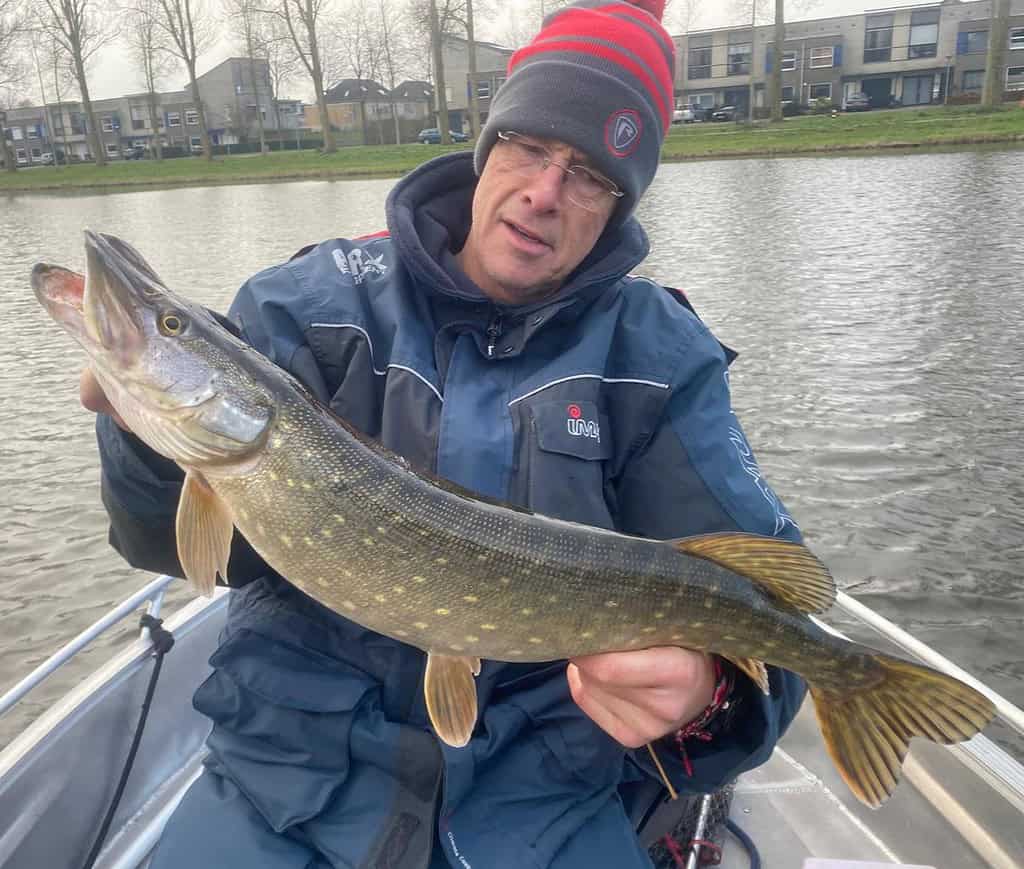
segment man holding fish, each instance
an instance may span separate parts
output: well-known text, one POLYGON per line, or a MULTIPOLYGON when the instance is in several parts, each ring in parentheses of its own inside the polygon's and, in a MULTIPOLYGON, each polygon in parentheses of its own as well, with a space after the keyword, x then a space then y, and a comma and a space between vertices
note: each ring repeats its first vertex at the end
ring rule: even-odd
MULTIPOLYGON (((388 234, 325 242, 251 278, 241 289, 229 313, 231 330, 294 376, 341 417, 403 458, 472 492, 552 517, 658 540, 720 531, 745 531, 799 541, 798 527, 761 477, 728 399, 727 355, 678 294, 629 274, 648 254, 648 240, 632 213, 654 176, 673 107, 674 44, 661 25, 659 0, 584 0, 550 15, 534 41, 515 54, 474 152, 437 157, 400 181, 387 200, 388 234)), ((669 645, 597 654, 545 664, 484 661, 476 685, 480 714, 464 748, 438 742, 427 723, 423 652, 320 606, 272 570, 238 534, 227 569, 233 597, 223 642, 193 702, 213 723, 208 764, 169 824, 152 866, 283 867, 641 867, 649 865, 629 823, 630 796, 665 775, 679 791, 712 790, 766 759, 803 699, 803 682, 789 671, 768 667, 769 693, 717 656, 669 645)), ((120 425, 93 374, 84 372, 81 400, 98 418, 104 501, 111 516, 111 543, 136 567, 183 575, 174 540, 182 472, 120 425)), ((422 619, 450 617, 477 602, 464 595, 422 619)), ((539 613, 525 605, 514 616, 525 626, 539 613)))

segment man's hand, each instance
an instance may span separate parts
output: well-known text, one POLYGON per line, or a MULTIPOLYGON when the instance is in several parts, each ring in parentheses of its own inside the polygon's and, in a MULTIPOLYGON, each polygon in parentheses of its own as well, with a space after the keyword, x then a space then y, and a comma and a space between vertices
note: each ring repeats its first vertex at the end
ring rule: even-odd
POLYGON ((111 416, 118 426, 127 431, 131 431, 110 403, 90 367, 85 367, 82 372, 80 378, 80 400, 83 407, 95 413, 103 413, 111 416))
POLYGON ((710 655, 675 647, 658 647, 639 651, 605 653, 572 659, 568 665, 567 676, 572 697, 588 716, 613 738, 626 747, 637 748, 673 732, 694 719, 712 702, 715 686, 714 667, 710 655))

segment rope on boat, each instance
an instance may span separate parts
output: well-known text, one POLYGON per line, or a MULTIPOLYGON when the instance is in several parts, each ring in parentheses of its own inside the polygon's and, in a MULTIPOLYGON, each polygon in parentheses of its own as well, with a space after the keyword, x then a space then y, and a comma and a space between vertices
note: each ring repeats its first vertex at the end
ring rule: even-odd
POLYGON ((162 666, 164 656, 174 645, 174 635, 162 627, 162 620, 147 613, 141 616, 140 624, 141 628, 148 629, 155 653, 155 660, 133 739, 116 790, 93 845, 82 869, 92 869, 99 854, 119 805, 138 750, 162 666))

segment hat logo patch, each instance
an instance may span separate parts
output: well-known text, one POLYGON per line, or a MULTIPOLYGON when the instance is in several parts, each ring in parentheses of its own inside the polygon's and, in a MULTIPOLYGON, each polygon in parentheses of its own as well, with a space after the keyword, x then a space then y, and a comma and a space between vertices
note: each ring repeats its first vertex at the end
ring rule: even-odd
POLYGON ((606 144, 610 152, 615 156, 621 158, 627 157, 635 151, 640 141, 642 130, 642 123, 639 113, 633 110, 627 109, 614 112, 607 120, 605 132, 606 144))

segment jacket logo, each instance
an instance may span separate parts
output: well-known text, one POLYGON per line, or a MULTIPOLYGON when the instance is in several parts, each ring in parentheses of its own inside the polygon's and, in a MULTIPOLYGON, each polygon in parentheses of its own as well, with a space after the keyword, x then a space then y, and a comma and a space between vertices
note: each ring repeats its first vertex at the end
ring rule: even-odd
POLYGON ((362 284, 368 275, 379 276, 385 274, 387 268, 383 262, 384 257, 383 253, 375 257, 367 255, 362 248, 354 248, 347 253, 337 248, 332 253, 336 265, 341 273, 352 277, 354 283, 358 285, 362 284))
POLYGON ((606 145, 611 153, 616 157, 623 158, 627 157, 635 151, 640 141, 643 126, 641 118, 637 110, 625 109, 614 112, 607 120, 605 130, 605 137, 606 145))
POLYGON ((569 434, 575 437, 582 437, 594 439, 600 444, 600 428, 598 422, 584 419, 582 409, 577 404, 570 404, 567 409, 567 429, 569 434))

